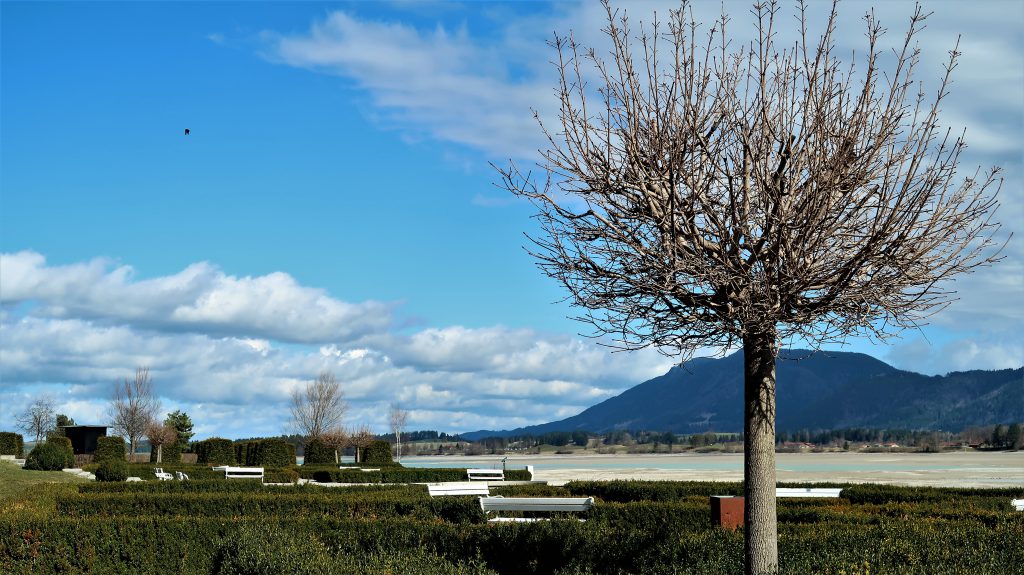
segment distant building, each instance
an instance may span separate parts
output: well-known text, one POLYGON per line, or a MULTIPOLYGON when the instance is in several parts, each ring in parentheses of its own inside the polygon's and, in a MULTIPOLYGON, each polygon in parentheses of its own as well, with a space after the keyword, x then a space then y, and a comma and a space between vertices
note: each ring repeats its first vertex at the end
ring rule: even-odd
POLYGON ((60 426, 71 443, 75 455, 92 454, 96 451, 98 437, 106 437, 108 426, 95 426, 78 425, 74 426, 60 426))

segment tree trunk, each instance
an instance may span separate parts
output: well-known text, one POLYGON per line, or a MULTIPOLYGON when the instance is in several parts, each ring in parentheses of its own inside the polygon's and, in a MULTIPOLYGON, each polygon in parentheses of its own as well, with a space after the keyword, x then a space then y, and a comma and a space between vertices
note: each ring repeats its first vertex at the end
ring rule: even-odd
POLYGON ((162 444, 161 444, 157 446, 157 453, 156 462, 158 463, 162 463, 162 444))
POLYGON ((778 569, 775 448, 776 387, 775 362, 775 333, 744 336, 744 390, 745 444, 744 475, 745 505, 745 562, 747 575, 758 575, 776 573, 778 569))

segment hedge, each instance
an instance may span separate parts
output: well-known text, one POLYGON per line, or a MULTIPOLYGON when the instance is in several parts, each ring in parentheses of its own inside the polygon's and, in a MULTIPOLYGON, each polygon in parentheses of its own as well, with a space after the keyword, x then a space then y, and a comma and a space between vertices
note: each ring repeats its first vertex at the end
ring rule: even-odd
MULTIPOLYGON (((742 572, 743 533, 712 529, 688 532, 671 523, 653 531, 618 527, 597 520, 468 525, 400 518, 365 520, 323 518, 277 519, 232 519, 197 517, 40 518, 26 517, 0 517, 0 572, 15 574, 81 572, 97 574, 175 572, 184 575, 227 574, 232 561, 245 553, 252 559, 244 573, 279 573, 274 556, 294 553, 296 548, 319 560, 307 567, 331 574, 330 565, 379 557, 408 558, 419 570, 363 571, 346 567, 340 573, 437 573, 429 563, 420 563, 417 557, 436 557, 439 563, 476 562, 477 568, 507 573, 575 575, 644 573, 653 575, 679 573, 710 575, 742 572), (278 553, 242 552, 239 543, 246 549, 265 548, 278 553)), ((780 526, 779 546, 782 574, 869 573, 873 575, 927 573, 934 575, 1019 573, 1024 560, 1024 522, 1019 518, 991 528, 940 521, 916 524, 887 518, 869 526, 834 524, 780 526)))
MULTIPOLYGON (((178 441, 170 444, 163 445, 161 454, 162 458, 161 464, 173 463, 177 463, 181 462, 182 446, 178 441)), ((157 449, 153 448, 150 453, 150 463, 157 463, 157 449)))
POLYGON ((123 438, 116 436, 104 436, 97 439, 97 447, 94 456, 94 463, 100 464, 104 459, 112 459, 125 460, 127 450, 123 438))
POLYGON ((335 450, 316 438, 312 438, 305 443, 304 450, 304 458, 303 465, 330 464, 336 464, 335 450))
POLYGON ((365 449, 363 453, 363 464, 369 466, 389 466, 395 464, 391 452, 391 446, 389 442, 381 440, 374 440, 365 449))
POLYGON ((294 466, 296 463, 295 446, 281 439, 272 438, 258 441, 251 450, 251 457, 247 457, 245 461, 247 465, 282 468, 294 466))
POLYGON ((22 434, 11 432, 0 432, 0 455, 13 455, 19 459, 23 457, 24 442, 22 434))
POLYGON ((198 455, 198 463, 202 464, 223 465, 233 465, 238 463, 235 456, 235 452, 233 444, 231 440, 222 438, 210 438, 205 440, 193 443, 193 451, 198 455))
MULTIPOLYGON (((308 467, 304 465, 299 468, 300 476, 305 479, 310 479, 322 483, 398 483, 467 481, 466 468, 407 468, 398 466, 384 467, 377 471, 364 471, 357 467, 308 467)), ((530 473, 526 470, 510 470, 505 472, 505 479, 511 481, 530 481, 530 473)))

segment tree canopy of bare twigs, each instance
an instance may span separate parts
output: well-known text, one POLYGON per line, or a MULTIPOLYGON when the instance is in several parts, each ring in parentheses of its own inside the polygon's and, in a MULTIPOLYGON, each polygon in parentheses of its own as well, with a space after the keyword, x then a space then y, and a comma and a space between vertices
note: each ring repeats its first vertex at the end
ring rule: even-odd
POLYGON ((24 411, 16 416, 15 421, 18 428, 22 430, 28 435, 33 437, 36 442, 42 441, 55 426, 55 399, 50 395, 42 395, 34 400, 24 411))
POLYGON ((348 445, 355 449, 355 460, 357 464, 362 461, 363 450, 371 444, 375 437, 367 425, 361 425, 352 429, 348 434, 348 445))
POLYGON ((335 463, 340 463, 341 452, 348 446, 349 442, 348 434, 342 427, 330 428, 320 436, 321 441, 327 446, 334 450, 335 458, 335 463))
POLYGON ((125 378, 121 383, 116 383, 109 411, 112 423, 113 432, 128 439, 129 447, 129 457, 133 457, 139 441, 144 435, 148 426, 154 419, 160 408, 160 402, 155 393, 153 382, 148 367, 138 367, 133 379, 125 378))
POLYGON ((157 451, 156 458, 156 463, 162 463, 162 447, 176 442, 178 438, 178 433, 174 426, 164 423, 160 423, 154 420, 150 422, 145 431, 145 437, 149 440, 151 447, 157 451))
POLYGON ((389 411, 389 420, 391 431, 395 435, 396 443, 396 450, 398 461, 401 462, 401 451, 402 447, 401 440, 401 435, 406 426, 408 417, 408 411, 404 410, 397 404, 391 404, 389 411))
POLYGON ((317 379, 307 383, 305 387, 301 389, 297 388, 292 391, 291 400, 291 412, 293 424, 300 434, 308 438, 318 438, 329 429, 340 427, 347 409, 347 404, 344 399, 344 395, 336 378, 333 373, 325 371, 320 373, 317 379))
POLYGON ((957 172, 964 137, 940 125, 940 108, 959 54, 955 45, 936 91, 925 91, 914 78, 920 54, 914 40, 927 15, 918 7, 890 59, 882 59, 883 27, 871 12, 865 16, 866 46, 855 65, 839 61, 835 41, 838 14, 834 4, 820 35, 811 34, 806 6, 798 3, 796 44, 776 45, 777 28, 785 22, 775 1, 754 4, 754 38, 745 44, 730 39, 727 15, 707 27, 695 22, 686 1, 665 20, 633 30, 626 16, 607 5, 608 55, 578 45, 571 35, 553 40, 558 71, 559 125, 542 127, 549 140, 540 181, 514 166, 500 170, 504 187, 534 203, 544 234, 531 238, 540 269, 566 288, 580 319, 619 350, 652 347, 685 360, 700 348, 730 349, 742 344, 745 358, 746 566, 748 573, 774 572, 778 564, 774 485, 775 359, 780 345, 790 340, 815 346, 863 335, 879 342, 907 327, 916 327, 954 299, 948 280, 998 260, 996 211, 1000 169, 957 172))

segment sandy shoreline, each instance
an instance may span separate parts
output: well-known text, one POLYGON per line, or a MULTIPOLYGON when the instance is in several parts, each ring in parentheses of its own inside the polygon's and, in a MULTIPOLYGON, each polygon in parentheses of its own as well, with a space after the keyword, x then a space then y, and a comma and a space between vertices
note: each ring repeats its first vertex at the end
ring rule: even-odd
MULTIPOLYGON (((914 453, 783 453, 777 454, 777 481, 785 482, 875 483, 914 486, 978 487, 1024 487, 1024 452, 956 452, 936 454, 914 453)), ((686 454, 634 455, 509 455, 507 465, 509 469, 530 465, 535 466, 535 479, 558 485, 573 480, 639 479, 644 480, 735 481, 743 480, 743 459, 741 454, 686 454)), ((420 462, 426 466, 443 465, 457 467, 500 467, 501 456, 469 456, 465 457, 408 457, 403 460, 413 466, 420 462)))

